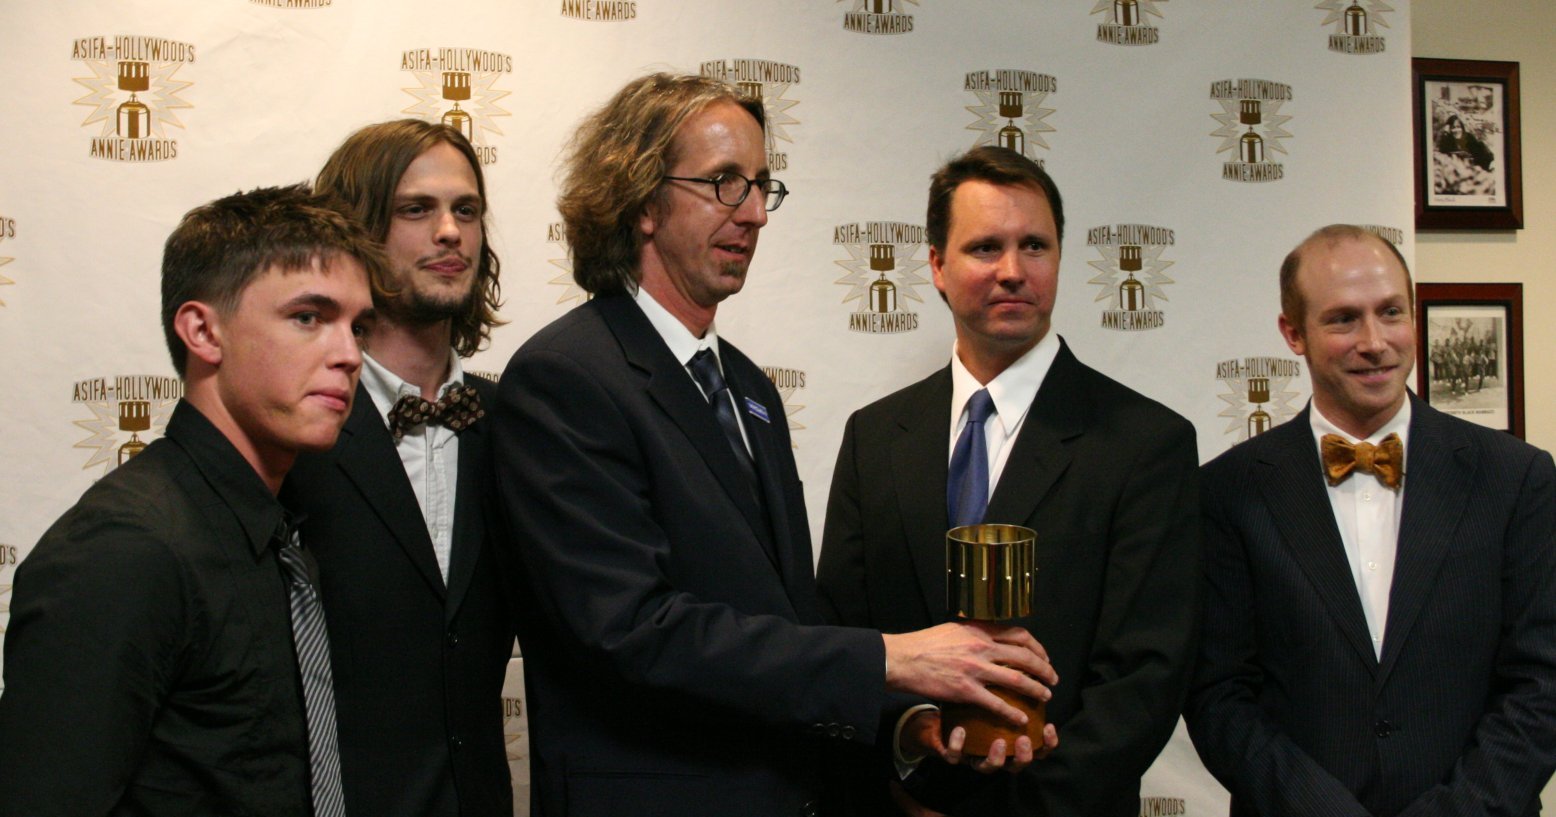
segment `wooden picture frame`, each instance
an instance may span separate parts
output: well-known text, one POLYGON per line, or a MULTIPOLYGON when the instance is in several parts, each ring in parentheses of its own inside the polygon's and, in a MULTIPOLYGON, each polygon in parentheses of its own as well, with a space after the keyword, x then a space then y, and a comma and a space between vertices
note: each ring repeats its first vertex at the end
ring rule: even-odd
POLYGON ((1415 222, 1418 230, 1514 230, 1523 228, 1519 64, 1512 62, 1432 59, 1412 58, 1412 82, 1415 186, 1415 222))
POLYGON ((1506 431, 1524 439, 1522 284, 1444 284, 1422 283, 1416 285, 1418 334, 1417 359, 1417 393, 1433 407, 1477 424, 1506 431))

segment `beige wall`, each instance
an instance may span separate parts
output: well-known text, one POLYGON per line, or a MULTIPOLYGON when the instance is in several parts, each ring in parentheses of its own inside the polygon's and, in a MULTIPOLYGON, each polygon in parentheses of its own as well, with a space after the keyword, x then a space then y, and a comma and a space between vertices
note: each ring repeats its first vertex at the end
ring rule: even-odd
POLYGON ((1412 54, 1417 57, 1514 61, 1520 64, 1524 216, 1524 230, 1489 232, 1419 232, 1416 237, 1416 275, 1421 282, 1523 283, 1526 440, 1546 450, 1556 449, 1556 375, 1546 351, 1556 342, 1556 229, 1556 151, 1552 151, 1550 134, 1556 126, 1556 97, 1550 92, 1556 77, 1556 49, 1551 48, 1550 33, 1556 26, 1556 7, 1543 0, 1500 0, 1496 3, 1467 3, 1460 0, 1417 0, 1411 6, 1412 54))
MULTIPOLYGON (((1500 0, 1496 3, 1466 3, 1461 0, 1414 0, 1411 11, 1413 57, 1518 61, 1520 71, 1524 213, 1525 229, 1511 232, 1423 232, 1416 234, 1416 271, 1418 280, 1429 282, 1523 283, 1526 439, 1543 449, 1556 449, 1556 382, 1547 351, 1556 340, 1556 221, 1556 160, 1549 135, 1556 124, 1556 98, 1550 93, 1556 76, 1556 50, 1552 50, 1549 33, 1556 25, 1556 7, 1542 0, 1500 0)), ((1555 782, 1544 791, 1541 802, 1547 812, 1556 811, 1555 782)))

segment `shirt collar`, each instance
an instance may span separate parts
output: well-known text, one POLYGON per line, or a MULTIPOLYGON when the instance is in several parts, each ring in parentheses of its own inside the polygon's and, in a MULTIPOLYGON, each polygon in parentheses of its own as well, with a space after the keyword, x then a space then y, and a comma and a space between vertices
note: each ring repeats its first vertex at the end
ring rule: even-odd
POLYGON ((1061 345, 1057 335, 1050 331, 1031 349, 986 384, 980 384, 959 359, 954 343, 951 365, 953 391, 951 407, 953 427, 960 417, 968 401, 976 391, 987 388, 994 403, 999 420, 1007 434, 1019 423, 1031 406, 1040 387, 1056 358, 1061 345))
POLYGON ((699 338, 691 333, 684 324, 660 304, 640 286, 634 296, 635 302, 667 345, 675 359, 684 366, 699 351, 705 348, 712 349, 717 358, 719 352, 716 325, 710 324, 703 337, 699 338))
POLYGON ((283 520, 283 507, 259 475, 228 438, 191 403, 182 398, 176 405, 163 435, 184 450, 206 481, 236 517, 255 556, 260 556, 268 549, 283 520))
MULTIPOLYGON (((360 380, 370 397, 379 415, 388 423, 388 415, 402 395, 421 396, 421 390, 393 373, 366 353, 364 353, 360 380)), ((450 362, 448 379, 436 391, 440 397, 451 387, 463 384, 463 370, 458 356, 451 347, 449 351, 450 362)))

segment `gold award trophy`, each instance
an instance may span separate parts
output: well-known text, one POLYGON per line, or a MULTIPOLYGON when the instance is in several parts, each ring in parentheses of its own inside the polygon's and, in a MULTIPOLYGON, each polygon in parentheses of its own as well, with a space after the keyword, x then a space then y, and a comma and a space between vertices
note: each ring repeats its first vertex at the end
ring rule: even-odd
MULTIPOLYGON (((1036 532, 1031 529, 1008 524, 981 524, 954 528, 947 532, 947 561, 946 582, 948 610, 954 618, 966 620, 1003 621, 1030 615, 1034 588, 1036 532)), ((1013 752, 1015 739, 1024 734, 1030 737, 1035 749, 1043 745, 1042 733, 1045 723, 1045 704, 999 687, 989 687, 994 694, 1030 717, 1023 730, 981 707, 967 704, 947 704, 942 706, 942 739, 948 742, 952 728, 962 726, 966 733, 963 751, 970 755, 986 756, 995 739, 1006 739, 1007 752, 1013 752)))

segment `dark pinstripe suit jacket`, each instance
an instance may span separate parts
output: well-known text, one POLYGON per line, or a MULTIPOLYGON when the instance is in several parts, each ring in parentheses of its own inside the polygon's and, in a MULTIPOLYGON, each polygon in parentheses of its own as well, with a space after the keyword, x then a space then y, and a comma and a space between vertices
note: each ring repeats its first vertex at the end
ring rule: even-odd
POLYGON ((1197 749, 1210 771, 1231 790, 1233 815, 1535 815, 1540 791, 1556 767, 1556 469, 1549 454, 1510 437, 1446 416, 1413 397, 1404 506, 1381 661, 1375 655, 1322 477, 1307 413, 1226 453, 1203 468, 1207 614, 1200 658, 1185 715, 1197 749))

